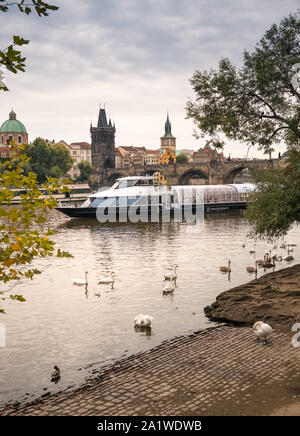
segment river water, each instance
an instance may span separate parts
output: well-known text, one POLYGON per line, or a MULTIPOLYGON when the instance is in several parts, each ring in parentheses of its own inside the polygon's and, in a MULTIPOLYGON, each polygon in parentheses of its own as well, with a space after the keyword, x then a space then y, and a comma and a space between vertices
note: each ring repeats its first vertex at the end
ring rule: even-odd
MULTIPOLYGON (((213 325, 204 315, 203 308, 212 303, 220 292, 255 278, 246 271, 246 266, 254 266, 255 259, 260 257, 274 245, 263 242, 256 243, 246 238, 249 229, 247 221, 238 213, 226 213, 207 216, 203 230, 197 233, 189 232, 186 223, 112 224, 99 224, 95 221, 70 220, 57 213, 51 220, 57 229, 56 240, 59 247, 72 253, 74 258, 57 258, 39 259, 35 263, 43 272, 32 281, 28 280, 19 283, 14 289, 14 293, 23 295, 26 299, 25 303, 9 302, 5 307, 8 315, 1 316, 0 321, 6 328, 6 348, 0 348, 0 406, 10 401, 30 400, 48 392, 53 392, 80 385, 100 367, 112 361, 153 347, 166 339, 213 325), (171 295, 163 295, 163 274, 175 264, 179 265, 176 291, 171 295), (133 328, 133 318, 142 312, 154 316, 151 333, 140 332, 133 328), (112 271, 116 274, 114 289, 107 285, 98 285, 97 280, 100 276, 107 275, 112 271), (88 289, 72 285, 72 278, 84 278, 84 271, 88 271, 88 289), (54 365, 59 365, 62 377, 57 385, 49 382, 54 365), (219 266, 227 264, 231 260, 232 272, 230 277, 219 272, 219 266), (256 254, 249 254, 254 247, 256 254)), ((300 262, 300 229, 295 227, 289 233, 286 240, 297 244, 293 253, 296 261, 278 263, 276 270, 300 262)), ((279 254, 287 253, 278 247, 275 251, 279 254)), ((258 277, 265 273, 259 270, 258 277)))

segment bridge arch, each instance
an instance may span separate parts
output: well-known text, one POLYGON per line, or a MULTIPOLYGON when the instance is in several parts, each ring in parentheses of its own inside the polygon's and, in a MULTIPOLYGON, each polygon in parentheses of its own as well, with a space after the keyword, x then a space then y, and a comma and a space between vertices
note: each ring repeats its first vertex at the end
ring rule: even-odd
POLYGON ((225 184, 230 183, 237 183, 239 182, 234 180, 236 176, 240 174, 241 175, 243 171, 248 170, 250 174, 249 182, 251 182, 251 175, 252 177, 254 173, 254 169, 250 166, 246 165, 239 165, 239 166, 232 168, 228 173, 224 175, 224 179, 223 181, 225 184))
POLYGON ((118 178, 123 177, 123 174, 119 172, 113 172, 113 173, 109 175, 107 180, 108 180, 109 187, 110 186, 112 186, 118 178))
POLYGON ((189 181, 191 181, 191 179, 198 179, 198 184, 204 184, 208 183, 208 174, 206 174, 203 170, 195 168, 191 168, 184 172, 179 178, 179 183, 180 185, 184 185, 193 184, 189 181))

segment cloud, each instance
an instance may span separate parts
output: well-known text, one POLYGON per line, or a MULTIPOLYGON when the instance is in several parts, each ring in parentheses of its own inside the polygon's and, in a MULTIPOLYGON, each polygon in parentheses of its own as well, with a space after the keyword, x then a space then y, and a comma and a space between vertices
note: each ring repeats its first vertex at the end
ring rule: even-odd
MULTIPOLYGON (((297 0, 280 1, 276 0, 254 1, 188 0, 84 0, 51 1, 60 6, 60 10, 45 18, 39 18, 33 14, 28 17, 15 11, 7 13, 0 29, 0 38, 4 47, 11 39, 11 35, 18 34, 30 39, 30 45, 23 50, 27 58, 27 69, 25 74, 7 75, 7 82, 11 92, 1 95, 0 118, 4 121, 12 106, 19 117, 27 126, 31 139, 38 135, 57 140, 63 138, 67 141, 89 140, 89 127, 91 118, 96 123, 99 102, 105 103, 117 126, 117 145, 127 145, 132 144, 158 148, 160 136, 163 132, 167 107, 170 112, 173 130, 179 148, 198 148, 201 144, 192 137, 193 125, 190 120, 185 120, 185 104, 192 91, 188 81, 195 69, 208 69, 216 66, 220 58, 227 56, 236 63, 240 63, 244 47, 251 50, 269 26, 297 8, 297 0)), ((226 151, 235 155, 244 153, 246 147, 228 144, 226 151)))

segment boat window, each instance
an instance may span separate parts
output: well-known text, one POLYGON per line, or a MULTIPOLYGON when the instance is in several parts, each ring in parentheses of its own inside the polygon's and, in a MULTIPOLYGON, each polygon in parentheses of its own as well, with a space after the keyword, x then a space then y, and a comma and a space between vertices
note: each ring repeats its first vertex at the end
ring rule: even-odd
POLYGON ((91 207, 100 207, 98 206, 104 207, 115 206, 116 204, 116 199, 115 197, 111 197, 107 198, 107 197, 105 198, 97 198, 91 203, 91 207))
POLYGON ((131 187, 136 185, 137 184, 137 180, 121 180, 119 183, 119 184, 116 189, 121 189, 131 187))

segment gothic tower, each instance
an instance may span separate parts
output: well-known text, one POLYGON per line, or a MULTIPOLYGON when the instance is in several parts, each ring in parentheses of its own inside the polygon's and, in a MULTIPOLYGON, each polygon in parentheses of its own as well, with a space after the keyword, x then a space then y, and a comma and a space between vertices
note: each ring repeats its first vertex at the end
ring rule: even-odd
POLYGON ((176 150, 176 138, 172 135, 171 128, 171 124, 169 120, 169 115, 167 115, 167 119, 165 125, 165 132, 164 136, 161 137, 161 149, 169 149, 173 151, 174 153, 176 150))
POLYGON ((107 168, 115 168, 115 131, 116 133, 115 125, 112 125, 111 120, 107 121, 105 109, 100 108, 99 112, 98 123, 97 127, 93 127, 92 124, 90 128, 91 136, 91 147, 92 165, 95 171, 100 171, 107 168))

